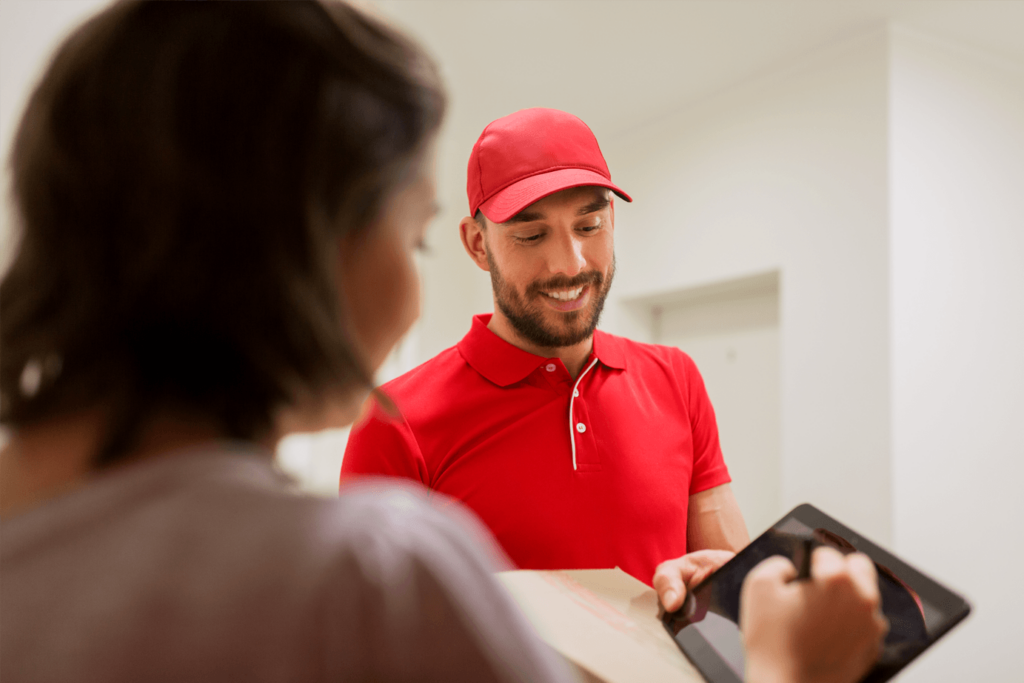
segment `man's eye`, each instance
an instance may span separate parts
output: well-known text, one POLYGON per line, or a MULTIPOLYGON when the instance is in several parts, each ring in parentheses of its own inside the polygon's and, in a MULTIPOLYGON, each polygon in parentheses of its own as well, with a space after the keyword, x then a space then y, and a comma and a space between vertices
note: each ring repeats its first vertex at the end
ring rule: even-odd
POLYGON ((533 234, 535 235, 517 236, 516 238, 519 242, 524 243, 529 243, 538 241, 542 236, 541 234, 533 234))
POLYGON ((595 225, 591 226, 586 226, 578 228, 579 231, 587 233, 594 231, 600 228, 600 225, 595 225))

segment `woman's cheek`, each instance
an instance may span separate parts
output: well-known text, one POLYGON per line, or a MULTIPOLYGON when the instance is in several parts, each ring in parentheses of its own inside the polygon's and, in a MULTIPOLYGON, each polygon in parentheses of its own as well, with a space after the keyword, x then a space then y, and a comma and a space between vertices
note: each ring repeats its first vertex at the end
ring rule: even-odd
POLYGON ((373 369, 379 369, 393 348, 408 331, 419 315, 420 305, 420 285, 417 267, 411 251, 405 247, 402 240, 389 240, 386 257, 378 258, 374 270, 373 285, 374 315, 368 316, 377 322, 370 336, 372 347, 369 352, 373 369))

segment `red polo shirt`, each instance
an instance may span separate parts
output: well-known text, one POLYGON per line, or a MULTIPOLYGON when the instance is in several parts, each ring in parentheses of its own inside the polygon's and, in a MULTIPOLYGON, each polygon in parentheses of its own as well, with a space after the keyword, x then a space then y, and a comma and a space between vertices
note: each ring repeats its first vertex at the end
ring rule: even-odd
POLYGON ((517 348, 487 329, 490 315, 480 315, 459 344, 384 386, 405 419, 390 418, 376 407, 353 429, 344 458, 341 475, 371 474, 407 477, 463 502, 482 519, 520 569, 618 568, 650 584, 657 563, 686 554, 688 496, 731 481, 720 448, 714 413, 694 361, 676 348, 639 343, 597 331, 592 355, 575 381, 559 359, 542 358, 517 348))

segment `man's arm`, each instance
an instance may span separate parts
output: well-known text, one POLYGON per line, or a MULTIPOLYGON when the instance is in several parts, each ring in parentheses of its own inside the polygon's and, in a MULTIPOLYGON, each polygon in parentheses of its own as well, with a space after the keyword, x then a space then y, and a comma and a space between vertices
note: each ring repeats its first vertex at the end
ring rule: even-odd
POLYGON ((729 484, 724 484, 689 496, 688 508, 687 537, 687 553, 703 550, 727 550, 735 553, 751 542, 743 518, 729 484))
POLYGON ((348 440, 340 474, 341 484, 358 475, 370 475, 406 478, 428 486, 430 481, 425 459, 410 426, 402 417, 387 414, 377 403, 376 399, 370 399, 369 410, 353 427, 348 440))
POLYGON ((657 568, 652 582, 667 612, 680 608, 687 589, 698 584, 726 562, 750 542, 743 518, 729 484, 724 484, 690 496, 688 505, 687 546, 688 553, 681 557, 663 562, 657 568))
POLYGON ((657 568, 652 582, 666 610, 673 611, 681 606, 687 589, 700 582, 749 543, 749 536, 737 503, 728 483, 730 479, 722 455, 714 410, 699 372, 692 359, 680 351, 678 355, 680 376, 685 380, 681 384, 686 390, 685 400, 693 436, 693 466, 688 503, 686 555, 662 563, 657 568))

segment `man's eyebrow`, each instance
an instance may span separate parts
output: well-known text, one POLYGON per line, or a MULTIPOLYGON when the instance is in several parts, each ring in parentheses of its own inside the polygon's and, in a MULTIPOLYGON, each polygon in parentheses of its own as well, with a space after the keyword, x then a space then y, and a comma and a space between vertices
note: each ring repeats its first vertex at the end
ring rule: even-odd
POLYGON ((579 209, 577 216, 583 216, 592 213, 600 211, 608 207, 611 201, 606 197, 602 197, 579 209))
MULTIPOLYGON (((543 220, 545 215, 540 212, 524 210, 505 221, 502 225, 507 225, 533 222, 543 220)), ((581 208, 576 215, 581 216, 600 211, 606 208, 610 205, 610 200, 606 197, 601 197, 597 199, 581 208)))
POLYGON ((542 213, 536 212, 531 212, 524 210, 505 221, 502 225, 506 225, 522 223, 527 223, 541 220, 545 217, 542 213))

